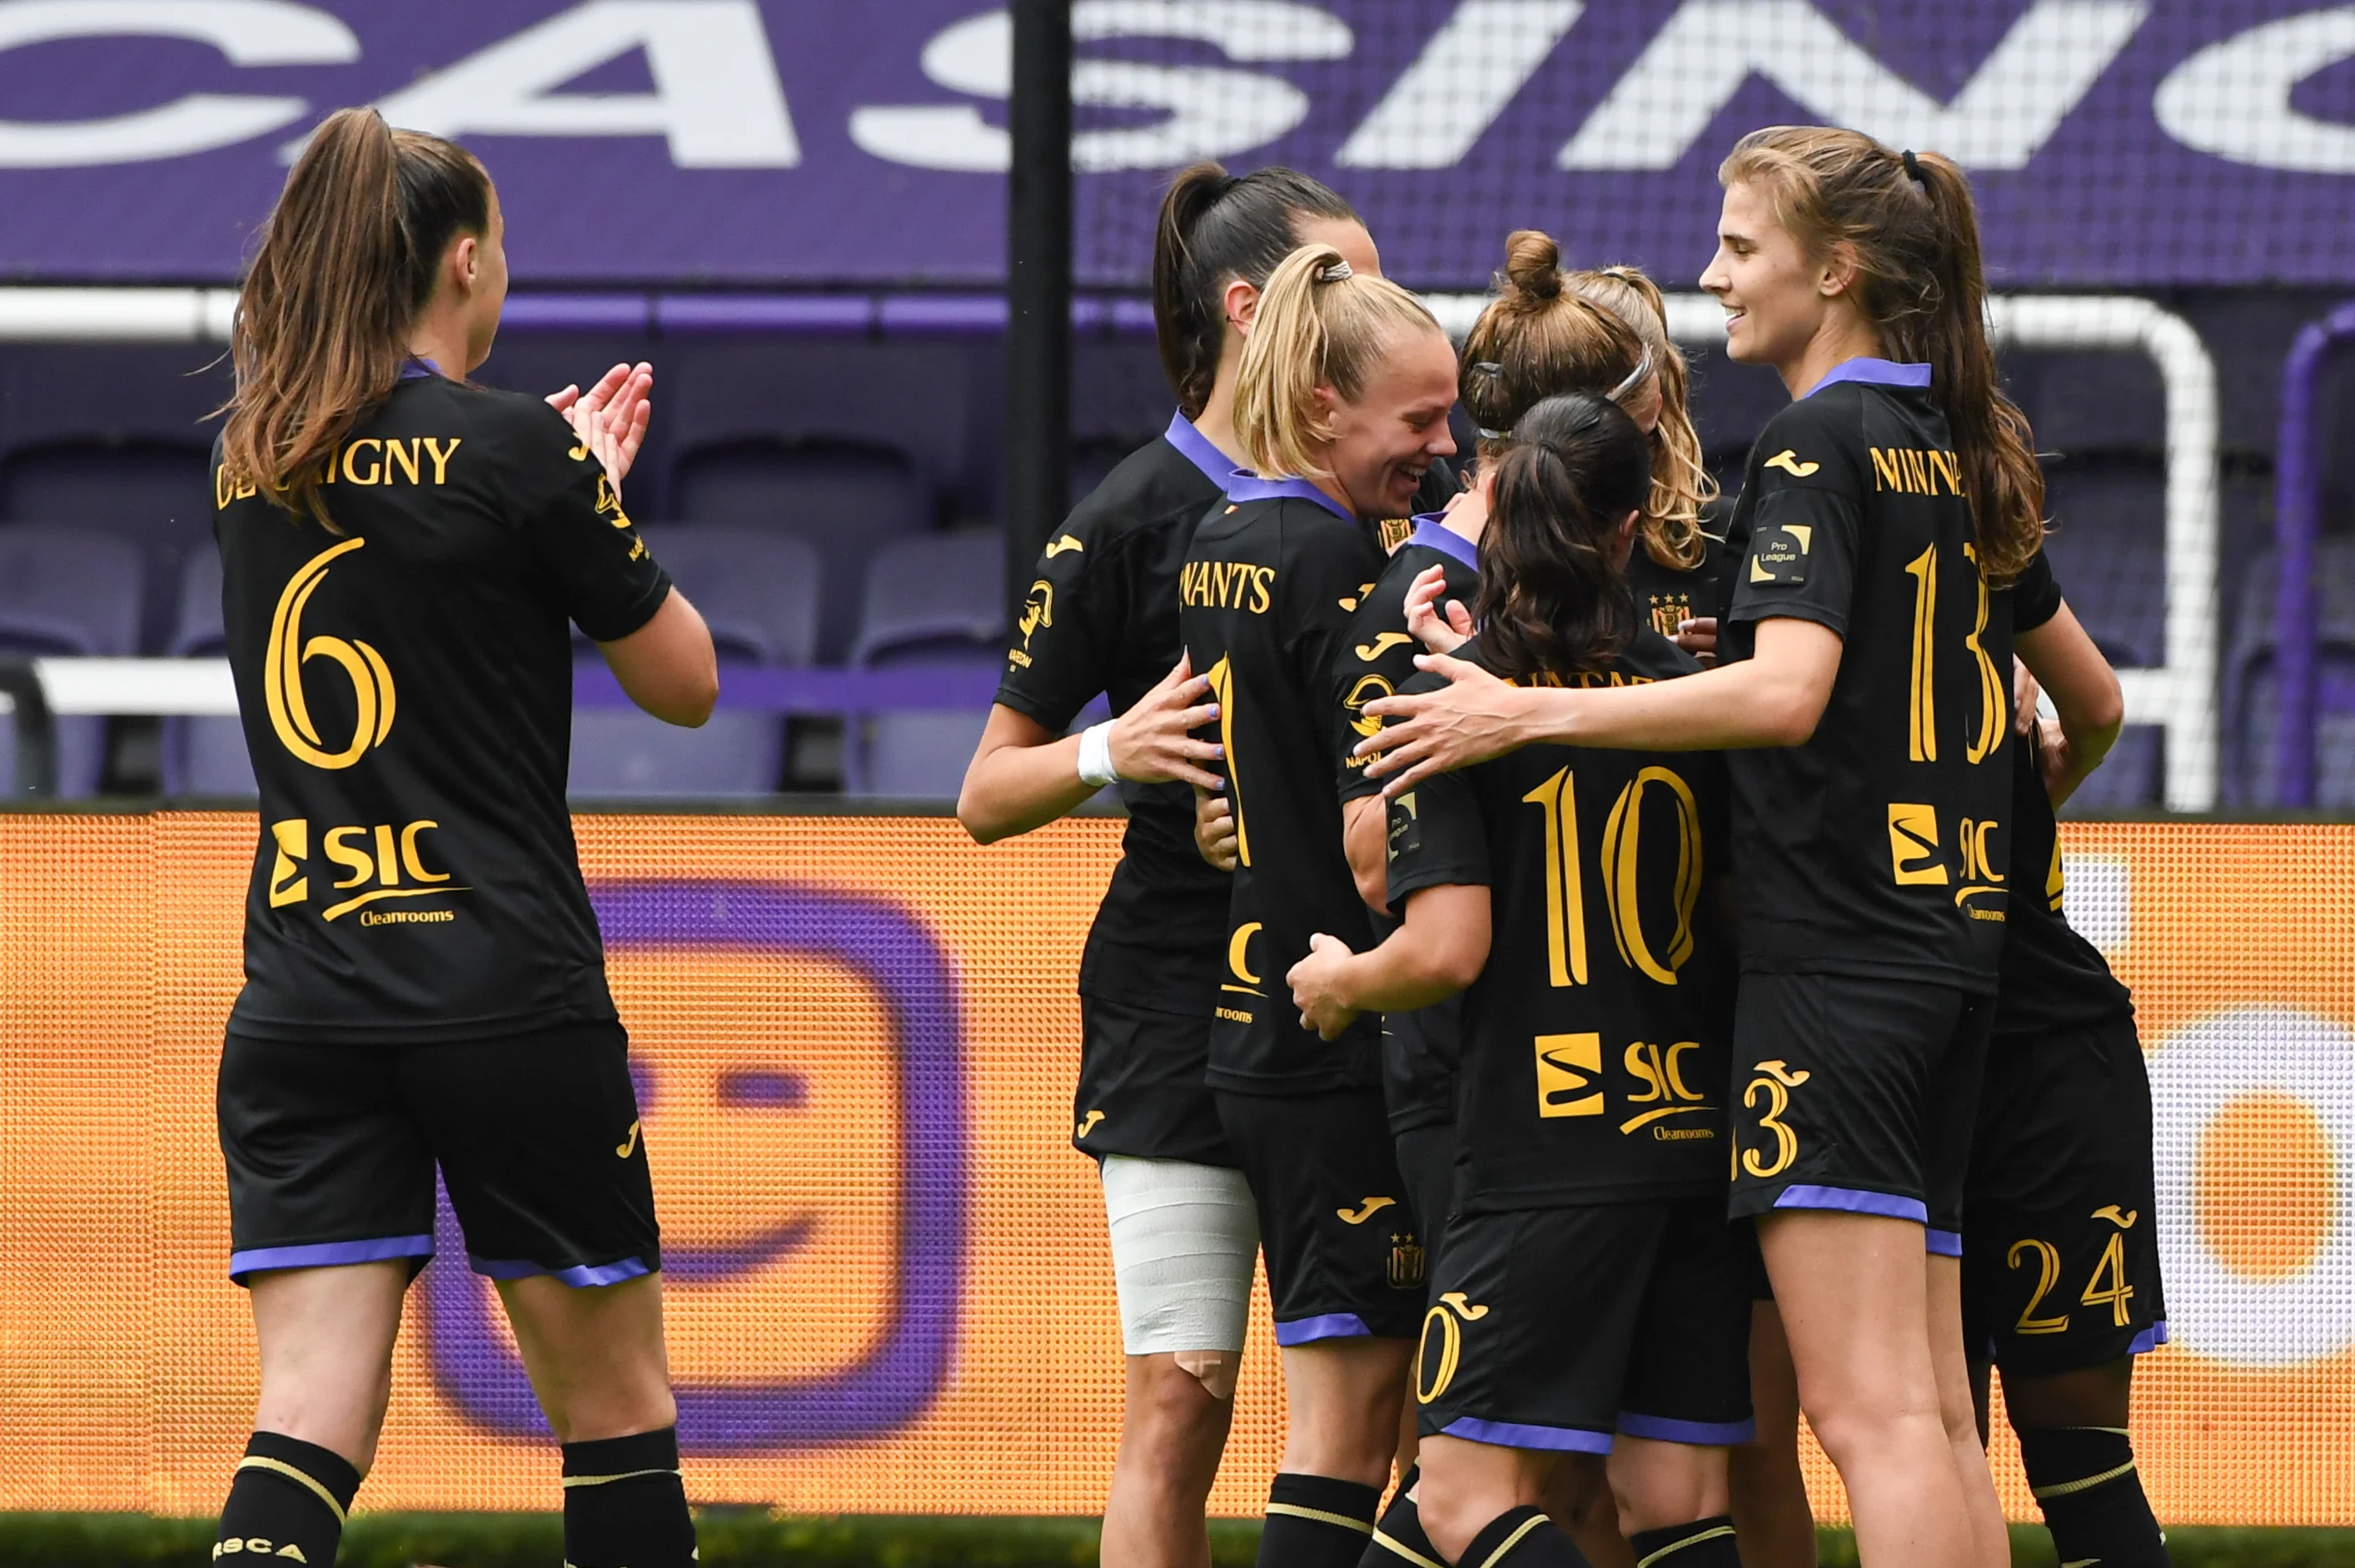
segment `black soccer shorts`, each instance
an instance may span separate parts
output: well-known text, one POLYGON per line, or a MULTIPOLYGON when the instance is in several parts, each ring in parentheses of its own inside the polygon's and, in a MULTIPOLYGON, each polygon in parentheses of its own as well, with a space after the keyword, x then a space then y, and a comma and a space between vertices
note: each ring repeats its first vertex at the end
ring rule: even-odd
POLYGON ((1412 1338, 1425 1304, 1425 1248, 1395 1161, 1383 1100, 1378 1088, 1280 1097, 1218 1091, 1217 1102, 1229 1143, 1238 1156, 1256 1200, 1277 1343, 1283 1347, 1350 1337, 1412 1338))
POLYGON ((2130 1013, 2103 1023, 2030 1037, 2005 1037, 1992 1043, 1969 1173, 1963 1271, 1966 1342, 1974 1354, 1990 1356, 2008 1375, 2033 1377, 2085 1370, 2151 1349, 2167 1337, 2156 1220, 2151 1093, 2144 1058, 2130 1013))
POLYGON ((1994 1007, 1994 998, 1933 983, 1834 975, 1744 973, 1735 1011, 1732 1123, 1736 1146, 1731 1212, 1739 1218, 1790 1209, 1838 1210, 1907 1219, 1925 1224, 1928 1251, 1960 1254, 1966 1170, 1994 1007))
POLYGON ((566 1025, 522 1035, 439 1044, 356 1047, 226 1038, 216 1103, 231 1200, 231 1277, 243 1284, 259 1272, 408 1259, 413 1275, 433 1254, 438 1164, 475 1272, 498 1279, 547 1274, 576 1286, 612 1285, 660 1269, 660 1249, 647 1159, 622 1026, 611 1021, 566 1025))
POLYGON ((1423 1241, 1427 1255, 1436 1248, 1454 1207, 1457 1147, 1456 1128, 1453 1121, 1421 1125, 1393 1134, 1394 1154, 1405 1186, 1407 1204, 1416 1221, 1418 1236, 1423 1241))
POLYGON ((1714 1198, 1457 1214, 1444 1233, 1415 1363, 1420 1433, 1519 1448, 1606 1454, 1615 1435, 1695 1445, 1730 1445, 1754 1436, 1748 1360, 1752 1304, 1748 1259, 1755 1250, 1748 1223, 1727 1221, 1721 1199, 1714 1198))
POLYGON ((1175 1013, 1082 993, 1081 1063, 1074 1092, 1073 1147, 1098 1158, 1110 1154, 1231 1168, 1238 1163, 1226 1140, 1210 1092, 1203 1082, 1207 1067, 1209 1024, 1207 1017, 1175 1013))

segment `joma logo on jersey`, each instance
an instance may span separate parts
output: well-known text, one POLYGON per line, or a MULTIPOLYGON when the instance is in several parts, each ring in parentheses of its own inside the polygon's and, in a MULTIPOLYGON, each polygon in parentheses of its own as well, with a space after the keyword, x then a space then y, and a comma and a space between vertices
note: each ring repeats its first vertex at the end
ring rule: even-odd
POLYGON ((1203 561, 1186 563, 1181 569, 1180 588, 1181 603, 1198 607, 1241 610, 1252 613, 1265 613, 1271 609, 1275 568, 1234 562, 1203 561))
MULTIPOLYGON (((388 900, 401 900, 472 891, 453 883, 452 873, 432 869, 420 846, 423 833, 439 828, 437 821, 422 819, 401 825, 345 825, 327 828, 317 839, 322 856, 346 873, 332 882, 334 891, 346 895, 322 911, 322 920, 332 922, 355 910, 388 900)), ((311 823, 302 817, 271 823, 275 852, 267 892, 272 909, 311 901, 311 823)), ((359 924, 443 923, 455 917, 448 911, 362 913, 359 924)))
POLYGON ((298 569, 282 592, 275 608, 264 659, 263 680, 266 709, 275 735, 289 752, 304 763, 322 769, 339 770, 352 766, 371 746, 384 743, 395 718, 395 688, 391 673, 380 655, 367 642, 324 635, 303 636, 302 619, 308 603, 327 576, 332 561, 366 546, 365 539, 353 539, 323 551, 298 569), (328 751, 311 715, 304 688, 302 667, 317 656, 340 666, 355 688, 356 716, 352 735, 341 751, 328 751))
POLYGON ((1949 495, 1962 496, 1958 459, 1950 452, 1917 449, 1889 449, 1870 448, 1876 490, 1923 496, 1949 495))

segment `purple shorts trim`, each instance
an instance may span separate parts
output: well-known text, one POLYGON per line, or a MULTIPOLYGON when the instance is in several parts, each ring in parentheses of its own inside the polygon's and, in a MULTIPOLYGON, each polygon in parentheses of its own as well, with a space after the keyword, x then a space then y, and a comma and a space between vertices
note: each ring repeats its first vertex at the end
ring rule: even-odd
POLYGON ((2128 1347, 2128 1355, 2140 1355, 2149 1353, 2159 1346, 2170 1342, 2167 1322, 2163 1319, 2156 1322, 2137 1335, 2128 1347))
POLYGON ((1752 1441, 1757 1436, 1755 1418, 1732 1423, 1700 1423, 1622 1412, 1616 1420, 1620 1435, 1692 1445, 1730 1446, 1752 1441))
POLYGON ((1583 1429, 1489 1421, 1462 1416, 1444 1428, 1442 1435, 1487 1445, 1526 1449, 1605 1454, 1612 1452, 1614 1435, 1583 1429))
POLYGON ((1278 1321, 1274 1326, 1274 1337, 1279 1347, 1291 1347, 1329 1339, 1371 1337, 1371 1330, 1359 1316, 1349 1313, 1334 1313, 1289 1321, 1278 1321))
POLYGON ((250 1274, 277 1270, 344 1266, 394 1259, 430 1258, 435 1253, 434 1238, 430 1234, 413 1235, 261 1248, 233 1252, 229 1264, 231 1280, 240 1282, 250 1274))
POLYGON ((647 1275, 653 1272, 641 1259, 633 1256, 602 1265, 574 1265, 560 1269, 546 1267, 527 1260, 489 1260, 469 1253, 469 1265, 477 1274, 492 1279, 514 1279, 546 1275, 575 1288, 604 1286, 647 1275))
POLYGON ((1963 1239, 1960 1232, 1927 1227, 1925 1231, 1925 1252, 1932 1254, 1958 1258, 1964 1254, 1963 1239))
POLYGON ((1776 1209, 1810 1209, 1859 1212, 1902 1219, 1926 1225, 1927 1211, 1923 1201, 1874 1191, 1810 1184, 1796 1184, 1785 1189, 1774 1203, 1776 1209))

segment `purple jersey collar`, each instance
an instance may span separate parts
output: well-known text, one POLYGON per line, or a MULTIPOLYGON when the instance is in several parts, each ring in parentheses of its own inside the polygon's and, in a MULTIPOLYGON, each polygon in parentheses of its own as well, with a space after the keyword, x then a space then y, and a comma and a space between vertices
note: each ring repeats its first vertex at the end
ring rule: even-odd
POLYGON ((1223 484, 1227 500, 1235 504, 1274 498, 1297 498, 1311 501, 1353 525, 1361 521, 1310 481, 1297 477, 1266 478, 1243 470, 1234 470, 1223 484))
POLYGON ((1215 485, 1223 491, 1233 467, 1231 461, 1202 434, 1181 411, 1175 411, 1163 438, 1182 454, 1215 485))
POLYGON ((421 357, 412 357, 402 364, 399 379, 402 381, 416 379, 441 378, 442 374, 436 363, 421 357))
POLYGON ((1808 396, 1836 383, 1846 381, 1885 386, 1926 389, 1932 384, 1932 367, 1925 363, 1897 362, 1871 357, 1859 357, 1838 364, 1811 389, 1808 396))
POLYGON ((1413 517, 1414 530, 1404 542, 1408 545, 1417 545, 1448 555, 1469 569, 1476 571, 1479 565, 1476 544, 1444 526, 1442 514, 1421 514, 1413 517))

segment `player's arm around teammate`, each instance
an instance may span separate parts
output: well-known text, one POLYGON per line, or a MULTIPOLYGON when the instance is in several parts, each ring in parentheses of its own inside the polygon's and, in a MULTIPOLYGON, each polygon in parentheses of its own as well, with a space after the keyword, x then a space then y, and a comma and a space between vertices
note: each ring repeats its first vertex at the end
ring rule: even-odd
POLYGON ((1204 865, 1190 848, 1194 786, 1218 786, 1222 744, 1188 732, 1216 730, 1220 711, 1181 651, 1177 579, 1194 529, 1243 460, 1233 432, 1236 375, 1263 285, 1281 259, 1309 239, 1333 242, 1370 275, 1379 271, 1372 242, 1345 201, 1314 180, 1280 167, 1236 177, 1208 163, 1180 173, 1165 197, 1155 248, 1156 319, 1164 368, 1179 407, 1165 435, 1123 462, 1073 512, 1040 558, 997 699, 959 799, 960 820, 983 843, 1027 830, 1066 813, 1107 782, 1117 784, 1129 813, 1128 835, 1081 965, 1082 1058, 1073 1104, 1073 1144, 1100 1161, 1126 1360, 1123 1432, 1106 1502, 1101 1555, 1109 1568, 1196 1568, 1209 1557, 1203 1512, 1230 1424, 1259 1240, 1257 1213, 1204 1082, 1207 1040, 1225 947, 1229 878, 1204 865), (1108 695, 1116 717, 1082 734, 1058 739, 1099 690, 1108 695))
POLYGON ((621 510, 620 485, 645 430, 648 371, 625 368, 542 404, 462 381, 489 353, 506 285, 501 217, 488 176, 465 150, 352 109, 328 118, 292 171, 243 289, 232 345, 238 384, 216 463, 225 623, 265 820, 247 910, 246 979, 224 1041, 218 1110, 231 1198, 232 1276, 249 1287, 261 1359, 255 1432, 222 1512, 219 1540, 274 1558, 333 1562, 345 1512, 375 1455, 405 1288, 433 1251, 438 1164, 478 1271, 496 1279, 540 1405, 564 1450, 567 1557, 581 1568, 682 1568, 693 1559, 662 1328, 659 1240, 634 1093, 563 804, 570 617, 602 645, 631 695, 671 722, 700 724, 718 694, 710 640, 621 510))
POLYGON ((1380 1091, 1379 1040, 1369 1026, 1330 1044, 1302 1029, 1273 987, 1318 929, 1370 937, 1343 851, 1328 679, 1349 616, 1381 569, 1370 524, 1407 513, 1433 461, 1454 452, 1445 420, 1455 400, 1455 355, 1431 315, 1403 289, 1363 273, 1330 245, 1300 248, 1271 275, 1240 368, 1237 433, 1253 469, 1197 528, 1180 579, 1180 627, 1194 666, 1213 680, 1238 852, 1208 1078, 1258 1207, 1290 1416, 1285 1454, 1271 1491, 1261 1562, 1305 1568, 1357 1563, 1396 1447, 1408 1347, 1422 1305, 1423 1252, 1400 1213, 1402 1194, 1380 1091))
MULTIPOLYGON (((1289 976, 1295 1004, 1322 1031, 1343 1029, 1359 1008, 1420 1005, 1476 971, 1463 1060, 1461 1188, 1438 1257, 1418 1371, 1424 1458, 1417 1497, 1384 1515, 1381 1538, 1400 1559, 1571 1565, 1586 1560, 1541 1517, 1561 1472, 1608 1460, 1618 1518, 1639 1560, 1680 1568, 1736 1563, 1726 1508, 1726 1448, 1749 1434, 1747 1233, 1728 1229, 1721 1210, 1728 949, 1703 906, 1722 859, 1723 772, 1716 760, 1542 748, 1427 781, 1393 805, 1391 873, 1407 921, 1382 946, 1360 954, 1326 934, 1289 976)), ((1646 483, 1644 439, 1622 411, 1590 392, 1545 400, 1517 424, 1500 468, 1481 572, 1479 660, 1518 681, 1620 686, 1682 677, 1698 667, 1637 618, 1623 576, 1646 483)))
POLYGON ((1521 692, 1443 660, 1444 691, 1378 706, 1407 720, 1369 740, 1407 764, 1393 785, 1540 736, 1616 746, 1756 748, 1733 758, 1745 906, 1740 1051, 1757 1068, 1744 1102, 1765 1145, 1745 1148, 1736 1212, 1767 1204, 1761 1227, 1806 1411, 1847 1481, 1867 1562, 1997 1564, 2009 1547, 1970 1413, 1959 1326, 1960 1184, 2002 930, 2004 760, 2010 607, 1987 591, 2023 570, 2041 539, 2041 485, 2025 421, 1998 392, 1982 321, 1984 282, 1967 182, 1948 160, 1898 153, 1850 133, 1784 128, 1746 137, 1728 161, 1719 253, 1701 282, 1727 308, 1732 357, 1775 365, 1796 399, 1754 447, 1734 528, 1746 551, 1732 609, 1734 661, 1697 678, 1624 692, 1521 692), (1833 1063, 1809 1041, 1856 1040, 1850 1057, 1833 1063), (1887 819, 1885 850, 1865 827, 1887 819))

